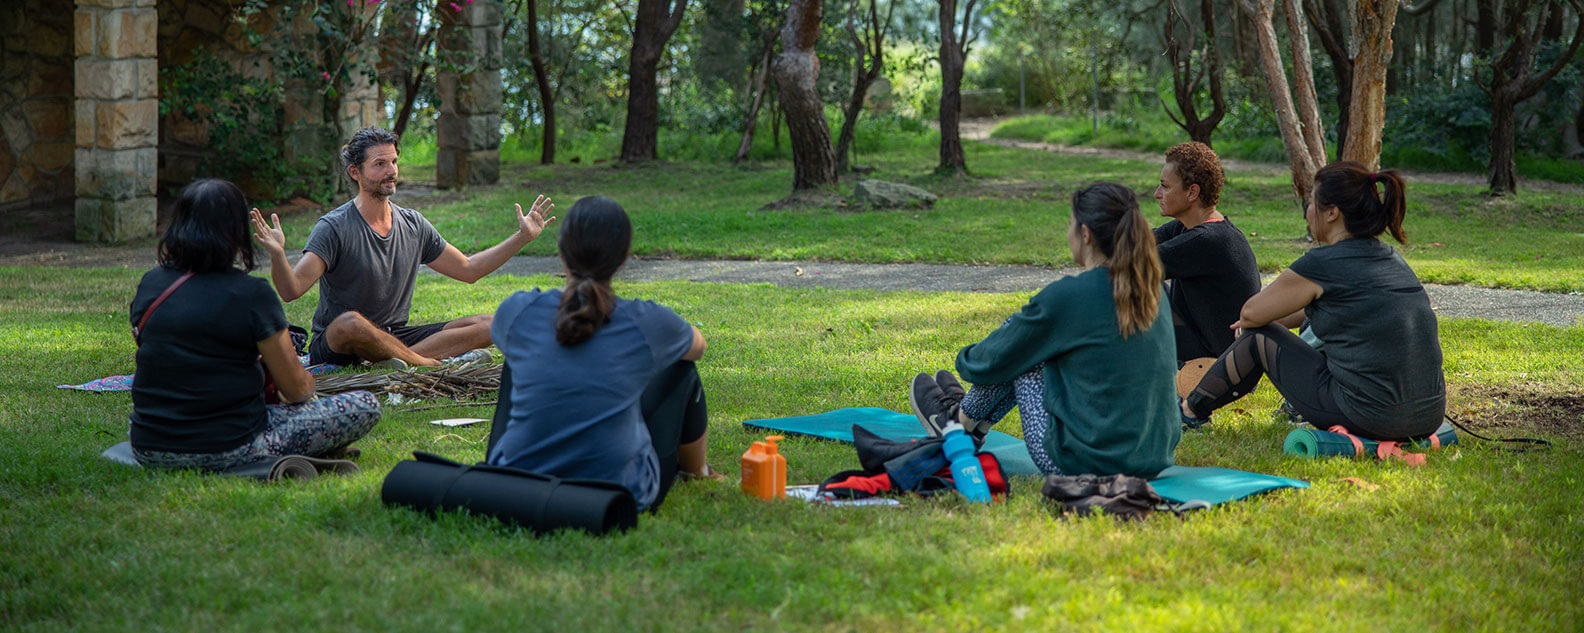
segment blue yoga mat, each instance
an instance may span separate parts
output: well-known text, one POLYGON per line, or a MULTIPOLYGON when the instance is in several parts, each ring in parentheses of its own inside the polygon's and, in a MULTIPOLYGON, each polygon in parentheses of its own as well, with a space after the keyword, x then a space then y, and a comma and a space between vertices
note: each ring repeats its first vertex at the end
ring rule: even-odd
MULTIPOLYGON (((787 434, 817 437, 849 443, 853 442, 851 428, 855 423, 884 438, 898 440, 929 437, 915 416, 875 407, 857 407, 840 409, 815 415, 743 421, 743 426, 772 430, 787 434)), ((1042 475, 1031 459, 1024 441, 993 429, 987 436, 983 449, 995 455, 1006 475, 1042 475)))
MULTIPOLYGON (((1171 466, 1150 483, 1163 498, 1180 503, 1200 501, 1213 505, 1280 488, 1308 488, 1308 482, 1289 478, 1216 467, 1171 466)), ((745 427, 760 428, 788 434, 817 437, 849 443, 853 442, 851 426, 857 424, 882 437, 895 440, 928 437, 915 416, 875 407, 842 408, 815 415, 743 421, 745 427)), ((1007 475, 1042 475, 1031 459, 1024 441, 992 429, 983 448, 996 455, 1007 475)))
POLYGON ((1169 500, 1181 503, 1200 501, 1213 505, 1244 498, 1256 494, 1280 488, 1306 488, 1310 485, 1305 481, 1283 477, 1215 467, 1172 466, 1163 471, 1150 484, 1160 496, 1169 500))

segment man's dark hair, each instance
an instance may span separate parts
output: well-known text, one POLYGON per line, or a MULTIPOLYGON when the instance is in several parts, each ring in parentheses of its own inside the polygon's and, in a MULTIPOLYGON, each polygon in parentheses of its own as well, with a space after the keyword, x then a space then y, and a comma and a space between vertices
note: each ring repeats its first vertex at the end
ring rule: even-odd
POLYGON ((382 145, 391 145, 397 147, 399 152, 399 140, 396 135, 382 128, 375 126, 368 126, 355 133, 352 139, 341 149, 341 157, 343 164, 343 173, 351 180, 351 175, 346 170, 350 167, 361 167, 366 157, 367 150, 372 147, 382 145))
POLYGON ((161 265, 172 269, 203 273, 223 271, 238 263, 245 271, 254 269, 254 247, 250 237, 247 201, 242 191, 233 183, 218 179, 204 179, 193 182, 184 188, 174 208, 169 226, 158 244, 158 260, 161 265))

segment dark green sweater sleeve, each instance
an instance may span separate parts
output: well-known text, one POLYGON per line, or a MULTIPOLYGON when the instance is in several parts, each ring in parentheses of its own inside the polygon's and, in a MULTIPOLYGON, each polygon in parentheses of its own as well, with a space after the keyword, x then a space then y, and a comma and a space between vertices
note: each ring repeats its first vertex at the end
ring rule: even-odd
POLYGON ((1066 284, 1056 283, 1048 286, 1036 295, 1016 314, 982 341, 963 348, 957 356, 956 365, 960 377, 977 384, 996 384, 1008 382, 1040 363, 1071 349, 1077 339, 1065 335, 1064 329, 1074 326, 1072 310, 1062 301, 1067 293, 1066 284))

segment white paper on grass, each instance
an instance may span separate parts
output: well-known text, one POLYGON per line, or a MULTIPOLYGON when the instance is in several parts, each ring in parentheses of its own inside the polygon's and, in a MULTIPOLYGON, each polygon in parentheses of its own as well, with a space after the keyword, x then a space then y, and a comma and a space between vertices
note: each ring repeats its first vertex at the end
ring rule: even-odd
POLYGON ((449 418, 449 419, 432 420, 429 424, 448 427, 455 427, 466 426, 489 421, 481 418, 449 418))
POLYGON ((817 485, 805 485, 803 486, 790 486, 786 488, 787 497, 802 500, 807 502, 827 505, 852 507, 869 506, 902 506, 901 502, 896 499, 880 497, 874 497, 862 499, 839 499, 828 493, 820 494, 817 485))

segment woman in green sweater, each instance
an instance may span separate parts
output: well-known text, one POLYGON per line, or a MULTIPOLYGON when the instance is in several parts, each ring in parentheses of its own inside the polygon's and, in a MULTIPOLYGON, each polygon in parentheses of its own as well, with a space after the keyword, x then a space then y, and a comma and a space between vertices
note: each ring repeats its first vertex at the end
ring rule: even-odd
POLYGON ((1100 181, 1074 193, 1067 237, 1074 259, 1084 272, 1052 282, 981 342, 962 348, 955 361, 958 374, 975 385, 966 391, 948 371, 914 376, 910 398, 916 415, 935 434, 955 419, 979 440, 1015 405, 1020 411, 1024 438, 1034 462, 1046 473, 1153 476, 1170 465, 1181 433, 1174 388, 1175 341, 1168 302, 1161 294, 1162 269, 1150 229, 1141 214, 1134 193, 1119 184, 1100 181))

